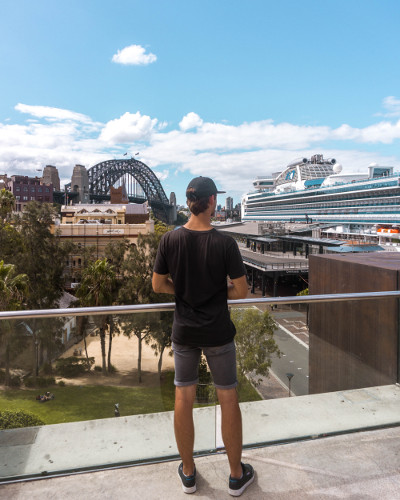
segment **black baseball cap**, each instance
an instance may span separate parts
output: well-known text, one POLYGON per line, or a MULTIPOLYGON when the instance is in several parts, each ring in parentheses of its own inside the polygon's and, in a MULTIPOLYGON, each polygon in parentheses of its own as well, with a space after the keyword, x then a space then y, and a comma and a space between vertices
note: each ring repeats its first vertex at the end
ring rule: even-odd
POLYGON ((198 199, 201 198, 205 198, 218 193, 225 193, 225 191, 218 191, 216 186, 213 180, 207 177, 200 176, 191 180, 188 186, 186 192, 188 196, 188 191, 198 199))

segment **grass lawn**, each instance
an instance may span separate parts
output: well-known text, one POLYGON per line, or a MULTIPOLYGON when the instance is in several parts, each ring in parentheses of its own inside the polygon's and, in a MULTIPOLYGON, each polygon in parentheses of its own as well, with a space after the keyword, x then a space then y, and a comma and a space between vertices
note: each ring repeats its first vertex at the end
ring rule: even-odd
MULTIPOLYGON (((122 387, 101 385, 73 386, 55 386, 43 389, 25 389, 5 390, 0 393, 0 410, 12 410, 23 409, 35 414, 47 424, 52 424, 114 417, 114 404, 118 402, 121 416, 169 411, 174 408, 174 397, 173 372, 165 372, 160 386, 154 387, 122 387), (40 403, 34 399, 38 393, 42 394, 48 390, 55 394, 55 399, 44 403, 40 403)), ((241 380, 238 388, 240 401, 253 401, 262 399, 248 381, 241 380)))
POLYGON ((120 416, 168 411, 173 409, 174 396, 173 373, 166 373, 161 385, 156 387, 125 387, 94 385, 90 386, 54 386, 47 388, 37 389, 7 390, 0 392, 0 410, 12 410, 21 409, 29 411, 35 414, 47 424, 52 424, 114 417, 114 404, 119 402, 120 416), (34 400, 37 394, 42 394, 48 390, 54 394, 56 399, 43 403, 34 400))

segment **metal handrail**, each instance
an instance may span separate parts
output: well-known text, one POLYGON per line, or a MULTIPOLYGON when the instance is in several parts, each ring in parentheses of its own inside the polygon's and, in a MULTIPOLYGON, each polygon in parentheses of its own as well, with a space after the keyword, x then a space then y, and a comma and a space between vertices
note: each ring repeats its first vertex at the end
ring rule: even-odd
MULTIPOLYGON (((95 307, 55 309, 7 311, 0 312, 0 320, 10 319, 42 318, 49 317, 61 317, 115 314, 127 314, 147 312, 173 311, 175 308, 175 303, 158 303, 154 304, 125 305, 119 306, 95 307)), ((273 304, 291 304, 314 303, 337 302, 347 300, 353 301, 358 300, 393 298, 400 298, 400 290, 390 291, 337 294, 312 295, 289 297, 252 298, 248 299, 228 300, 228 305, 273 304)))

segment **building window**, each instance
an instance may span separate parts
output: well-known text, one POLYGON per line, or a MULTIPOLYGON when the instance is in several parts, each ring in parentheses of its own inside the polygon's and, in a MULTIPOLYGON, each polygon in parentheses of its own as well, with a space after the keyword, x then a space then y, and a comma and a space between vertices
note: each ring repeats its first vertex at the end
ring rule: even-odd
POLYGON ((15 196, 16 200, 16 201, 20 201, 20 196, 15 196))
POLYGON ((33 192, 35 192, 35 188, 33 187, 31 187, 31 192, 35 193, 33 192))
POLYGON ((35 197, 33 196, 32 195, 30 199, 32 200, 35 200, 35 197))
POLYGON ((45 188, 45 189, 47 193, 50 191, 48 187, 45 188))
POLYGON ((20 186, 16 186, 15 189, 16 192, 19 192, 20 190, 20 186))
POLYGON ((23 201, 27 201, 28 199, 28 197, 27 196, 23 196, 23 201))
POLYGON ((28 187, 26 186, 24 186, 23 191, 26 192, 28 191, 28 187))
POLYGON ((41 194, 42 190, 42 187, 39 187, 38 189, 38 193, 39 191, 41 194))

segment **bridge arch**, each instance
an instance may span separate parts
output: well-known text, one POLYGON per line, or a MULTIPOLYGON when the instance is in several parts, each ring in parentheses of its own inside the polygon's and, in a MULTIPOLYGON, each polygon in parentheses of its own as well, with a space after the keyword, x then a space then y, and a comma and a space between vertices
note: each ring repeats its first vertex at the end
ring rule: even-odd
POLYGON ((113 185, 125 174, 129 174, 134 177, 141 187, 156 217, 168 223, 172 223, 175 218, 175 207, 169 204, 169 201, 159 180, 152 170, 142 162, 133 158, 130 159, 108 160, 95 165, 88 170, 89 188, 89 194, 92 199, 99 198, 109 194, 113 185))

